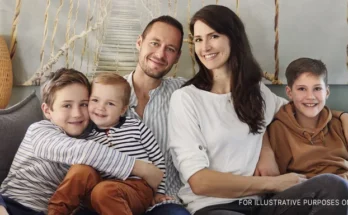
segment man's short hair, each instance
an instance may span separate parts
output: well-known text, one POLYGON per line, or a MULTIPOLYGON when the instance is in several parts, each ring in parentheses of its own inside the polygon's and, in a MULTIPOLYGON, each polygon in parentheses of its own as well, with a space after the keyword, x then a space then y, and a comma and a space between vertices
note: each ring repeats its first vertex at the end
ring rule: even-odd
POLYGON ((151 28, 156 22, 160 22, 165 23, 172 26, 180 31, 181 35, 180 49, 179 49, 180 51, 182 46, 184 35, 183 27, 182 25, 179 21, 172 17, 167 15, 162 15, 164 16, 160 16, 150 21, 145 28, 141 35, 142 35, 143 38, 145 38, 147 34, 151 29, 151 28))

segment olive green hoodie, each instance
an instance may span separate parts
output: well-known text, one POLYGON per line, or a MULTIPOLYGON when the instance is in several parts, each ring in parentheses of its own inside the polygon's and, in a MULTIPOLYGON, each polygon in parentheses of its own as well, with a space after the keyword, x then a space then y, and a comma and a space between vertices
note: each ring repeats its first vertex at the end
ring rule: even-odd
POLYGON ((325 106, 320 113, 318 125, 316 129, 309 129, 301 127, 298 123, 295 117, 295 108, 292 102, 283 106, 276 115, 274 120, 267 129, 272 149, 274 150, 275 155, 279 168, 281 174, 289 172, 301 173, 310 178, 318 174, 327 173, 331 173, 340 175, 348 180, 348 157, 347 142, 345 138, 340 120, 332 117, 330 109, 325 106))

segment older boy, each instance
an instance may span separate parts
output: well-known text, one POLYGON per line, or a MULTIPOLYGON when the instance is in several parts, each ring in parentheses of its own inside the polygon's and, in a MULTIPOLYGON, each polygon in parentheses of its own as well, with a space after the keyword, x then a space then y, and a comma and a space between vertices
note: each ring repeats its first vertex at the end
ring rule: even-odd
MULTIPOLYGON (((97 73, 92 82, 92 91, 88 107, 90 118, 94 122, 94 126, 88 138, 108 147, 113 148, 137 159, 152 163, 165 172, 164 158, 151 131, 139 120, 123 116, 128 108, 130 93, 131 89, 127 81, 122 77, 114 73, 107 72, 97 73)), ((93 182, 95 186, 92 190, 90 195, 92 208, 99 214, 117 214, 122 215, 141 214, 145 212, 152 202, 154 194, 151 187, 142 179, 133 176, 123 181, 116 179, 108 174, 102 174, 103 180, 97 180, 93 182)), ((73 176, 71 176, 64 180, 51 199, 49 211, 64 204, 71 209, 77 208, 79 200, 71 199, 78 197, 86 195, 83 191, 79 196, 72 196, 70 199, 61 197, 68 196, 76 181, 85 181, 79 178, 80 173, 73 176)), ((168 198, 164 195, 165 191, 165 176, 157 191, 155 198, 156 203, 168 198)), ((94 171, 90 172, 95 178, 100 179, 99 174, 94 171)), ((71 214, 70 210, 60 211, 61 214, 71 214)))
MULTIPOLYGON (((94 142, 75 138, 83 133, 89 122, 88 109, 88 103, 90 91, 90 85, 86 77, 81 73, 75 70, 63 68, 52 74, 42 88, 42 109, 45 116, 48 120, 44 120, 33 124, 29 127, 15 157, 8 175, 1 186, 1 192, 4 197, 7 211, 11 214, 39 214, 39 211, 46 211, 49 199, 53 194, 60 183, 69 170, 71 164, 85 164, 84 168, 89 169, 93 168, 103 173, 111 175, 116 178, 125 179, 131 174, 139 176, 150 182, 152 187, 156 188, 161 181, 163 173, 157 168, 150 164, 145 163, 123 154, 106 146, 101 145, 94 142)), ((80 189, 78 182, 75 189, 70 191, 69 195, 74 195, 76 190, 80 189)), ((85 175, 84 180, 90 180, 89 175, 85 175)))
POLYGON ((327 70, 323 62, 314 59, 306 58, 300 58, 290 63, 286 70, 287 83, 286 92, 291 101, 290 103, 282 107, 276 115, 274 122, 268 127, 268 134, 273 151, 281 174, 289 172, 294 172, 303 174, 310 178, 319 174, 328 173, 332 173, 347 179, 348 173, 348 157, 347 144, 340 120, 333 117, 330 109, 324 105, 330 93, 327 83, 327 70))

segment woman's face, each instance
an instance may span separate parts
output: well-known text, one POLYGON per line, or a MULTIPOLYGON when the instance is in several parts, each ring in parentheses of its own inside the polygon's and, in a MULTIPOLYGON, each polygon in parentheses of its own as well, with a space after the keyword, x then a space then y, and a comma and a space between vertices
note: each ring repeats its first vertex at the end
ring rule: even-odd
POLYGON ((231 49, 229 39, 226 35, 220 34, 203 22, 199 20, 197 20, 194 25, 194 39, 193 39, 195 46, 195 52, 200 60, 204 65, 207 68, 212 71, 217 70, 225 69, 227 71, 228 67, 227 63, 230 56, 231 49))

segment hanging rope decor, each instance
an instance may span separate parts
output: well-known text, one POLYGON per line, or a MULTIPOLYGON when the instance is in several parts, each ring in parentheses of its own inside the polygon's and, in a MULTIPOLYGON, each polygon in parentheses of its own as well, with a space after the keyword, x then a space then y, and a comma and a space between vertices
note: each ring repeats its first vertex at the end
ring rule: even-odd
MULTIPOLYGON (((35 85, 40 85, 41 79, 50 68, 58 61, 60 57, 66 53, 73 42, 79 39, 84 37, 91 32, 98 30, 103 26, 104 21, 105 21, 108 14, 107 12, 107 8, 102 8, 101 12, 102 14, 101 18, 97 20, 93 26, 88 26, 90 27, 86 30, 77 35, 73 35, 73 36, 69 38, 68 42, 65 43, 54 56, 55 57, 51 57, 48 61, 43 67, 38 69, 32 77, 23 84, 24 86, 35 85)), ((97 0, 101 3, 106 1, 110 2, 112 0, 97 0)), ((104 4, 106 3, 102 4, 105 6, 111 4, 104 4)))
POLYGON ((279 55, 278 51, 279 43, 279 29, 278 25, 279 15, 279 0, 275 0, 275 10, 276 8, 275 15, 275 21, 274 25, 275 37, 274 52, 275 50, 274 57, 275 63, 275 67, 274 80, 278 80, 279 72, 279 55))
POLYGON ((59 15, 63 6, 64 1, 62 0, 60 0, 60 5, 58 9, 57 10, 54 23, 53 31, 51 39, 51 45, 50 43, 51 49, 50 57, 53 57, 54 55, 54 43, 57 30, 58 26, 59 19, 59 15))
POLYGON ((279 73, 279 56, 278 52, 279 38, 278 26, 279 12, 279 4, 278 0, 275 0, 275 19, 274 24, 275 38, 274 51, 275 67, 275 71, 274 75, 267 72, 263 72, 263 77, 267 80, 271 81, 273 85, 274 84, 281 85, 282 83, 279 79, 278 77, 279 73))
MULTIPOLYGON (((80 69, 81 71, 82 65, 82 64, 86 50, 87 48, 88 50, 88 42, 87 44, 88 35, 86 35, 86 37, 84 39, 83 45, 84 44, 82 48, 81 55, 80 69)), ((86 16, 87 17, 86 20, 85 30, 87 30, 89 28, 90 24, 90 0, 88 0, 86 16)), ((86 73, 88 74, 88 65, 89 65, 87 61, 87 69, 86 73)))
MULTIPOLYGON (((99 30, 98 32, 97 30, 96 35, 94 50, 93 65, 98 66, 98 60, 99 54, 98 56, 101 40, 101 35, 99 30)), ((98 14, 96 16, 97 18, 98 21, 100 19, 102 15, 100 11, 100 10, 102 7, 101 3, 100 5, 99 3, 99 8, 96 13, 98 14)), ((102 25, 101 27, 103 27, 102 25)))
POLYGON ((14 17, 12 27, 11 37, 10 54, 10 58, 13 59, 16 50, 17 40, 17 26, 19 21, 19 17, 21 6, 21 0, 16 0, 15 14, 14 17))
MULTIPOLYGON (((67 22, 65 40, 66 38, 66 42, 67 44, 70 38, 70 27, 72 15, 73 9, 73 0, 70 0, 69 5, 69 9, 68 18, 67 22)), ((65 55, 66 53, 66 67, 69 68, 69 46, 68 49, 67 48, 65 55)))
POLYGON ((268 72, 264 72, 263 75, 263 77, 267 80, 271 81, 273 85, 274 84, 279 85, 283 84, 280 80, 276 80, 274 76, 274 74, 269 74, 268 72))
POLYGON ((47 38, 47 34, 48 30, 47 31, 48 21, 48 13, 50 5, 50 0, 47 0, 47 5, 45 10, 44 19, 44 26, 43 39, 40 52, 40 66, 42 69, 44 57, 44 49, 47 38))
MULTIPOLYGON (((33 61, 23 67, 13 64, 15 69, 20 69, 24 71, 16 71, 20 76, 17 80, 26 79, 17 84, 26 86, 31 85, 39 85, 45 80, 47 73, 63 66, 70 68, 75 68, 83 72, 90 78, 97 72, 102 71, 118 72, 122 75, 127 74, 136 67, 138 60, 138 52, 134 44, 137 38, 145 26, 153 19, 163 14, 167 14, 181 21, 187 33, 192 15, 190 13, 203 7, 207 4, 225 5, 229 4, 231 8, 239 18, 245 12, 252 11, 260 5, 256 4, 241 5, 247 3, 239 0, 220 1, 214 0, 209 2, 204 0, 186 0, 182 1, 174 0, 61 0, 44 0, 42 6, 38 8, 42 14, 38 23, 31 22, 37 20, 28 20, 33 27, 41 23, 42 34, 42 40, 35 43, 36 51, 33 61), (180 4, 187 4, 187 6, 179 11, 180 4), (28 80, 27 73, 31 73, 28 80)), ((283 43, 280 42, 280 35, 284 42, 290 35, 281 35, 280 32, 284 33, 282 27, 291 27, 292 23, 286 22, 293 17, 286 17, 284 11, 289 10, 280 0, 272 0, 274 14, 266 11, 257 12, 253 15, 267 15, 267 20, 275 19, 269 22, 271 29, 265 27, 261 32, 267 40, 256 40, 257 45, 261 42, 265 42, 266 47, 271 47, 270 57, 264 57, 260 63, 266 67, 263 76, 270 84, 282 84, 280 78, 284 81, 284 64, 290 56, 286 54, 292 51, 292 49, 284 50, 284 57, 282 51, 283 43), (283 13, 280 18, 280 9, 283 13)), ((14 55, 17 55, 15 61, 23 57, 27 58, 26 53, 21 51, 27 49, 25 35, 21 35, 21 25, 27 14, 26 5, 22 6, 22 0, 13 1, 14 18, 12 16, 11 42, 8 48, 10 59, 14 60, 14 55)), ((185 33, 183 55, 190 54, 190 59, 182 59, 190 61, 185 65, 176 63, 169 74, 174 77, 181 76, 189 78, 197 74, 198 68, 195 58, 195 46, 193 35, 185 33)), ((339 40, 334 43, 340 42, 341 49, 346 51, 341 57, 346 58, 346 62, 342 62, 340 72, 344 71, 345 65, 348 73, 348 42, 339 40)), ((346 15, 340 16, 348 26, 348 0, 342 0, 346 6, 346 11, 338 10, 346 15)), ((248 22, 252 19, 248 16, 244 21, 248 22)), ((252 21, 248 24, 254 25, 258 23, 252 21)), ((345 32, 339 34, 346 34, 346 29, 339 28, 345 32)), ((260 32, 251 31, 255 34, 259 34, 260 32)), ((324 47, 319 47, 322 52, 324 47)))
MULTIPOLYGON (((192 75, 193 77, 196 73, 195 68, 194 49, 193 40, 193 35, 191 34, 189 34, 188 42, 189 52, 191 57, 192 67, 192 75)), ((190 32, 189 28, 190 20, 191 16, 190 18, 191 1, 192 0, 188 0, 188 11, 187 18, 188 28, 188 32, 190 32)))
MULTIPOLYGON (((168 4, 169 14, 175 18, 176 18, 177 14, 177 0, 174 0, 174 6, 172 6, 172 0, 168 0, 168 4), (175 7, 174 8, 174 9, 171 8, 175 7)), ((174 66, 174 71, 172 76, 175 77, 177 76, 178 67, 178 63, 177 62, 174 66)))
MULTIPOLYGON (((75 10, 75 17, 73 25, 73 35, 75 35, 76 24, 78 17, 79 8, 80 4, 80 0, 77 0, 77 6, 75 10)), ((72 48, 71 46, 72 54, 72 68, 74 68, 75 62, 75 42, 72 42, 72 48)))

